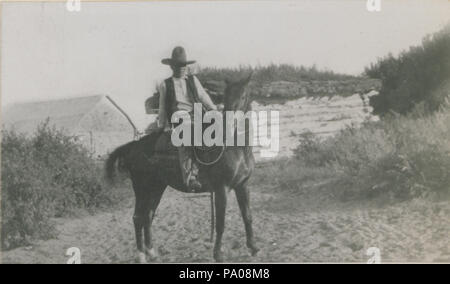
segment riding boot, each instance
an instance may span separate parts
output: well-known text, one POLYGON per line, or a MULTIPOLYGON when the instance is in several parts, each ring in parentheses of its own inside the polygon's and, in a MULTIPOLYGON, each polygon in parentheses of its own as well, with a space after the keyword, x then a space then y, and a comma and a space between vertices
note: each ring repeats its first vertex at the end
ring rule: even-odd
POLYGON ((201 190, 201 185, 198 179, 198 169, 196 165, 193 161, 193 152, 191 148, 182 146, 178 149, 180 164, 182 172, 183 181, 185 185, 189 191, 194 192, 201 190))

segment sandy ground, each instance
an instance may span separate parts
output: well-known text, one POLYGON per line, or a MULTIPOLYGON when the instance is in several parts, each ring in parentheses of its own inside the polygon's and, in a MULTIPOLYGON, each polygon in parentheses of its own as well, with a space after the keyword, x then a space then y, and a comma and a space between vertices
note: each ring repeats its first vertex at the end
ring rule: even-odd
MULTIPOLYGON (((367 262, 366 250, 370 247, 379 247, 381 262, 450 262, 450 202, 432 203, 415 201, 382 208, 354 206, 323 198, 319 188, 301 192, 281 192, 271 188, 252 188, 252 206, 257 244, 261 250, 257 257, 251 257, 246 249, 244 229, 233 192, 229 192, 224 243, 225 260, 232 262, 367 262)), ((59 237, 50 240, 37 242, 31 246, 2 252, 2 262, 7 263, 65 263, 68 258, 65 254, 68 247, 77 247, 81 249, 81 263, 133 263, 135 258, 135 246, 132 222, 133 200, 131 197, 120 210, 74 219, 56 219, 59 237)), ((208 241, 210 226, 209 197, 198 198, 168 189, 163 197, 154 222, 154 238, 159 257, 155 262, 212 262, 212 244, 208 241)))

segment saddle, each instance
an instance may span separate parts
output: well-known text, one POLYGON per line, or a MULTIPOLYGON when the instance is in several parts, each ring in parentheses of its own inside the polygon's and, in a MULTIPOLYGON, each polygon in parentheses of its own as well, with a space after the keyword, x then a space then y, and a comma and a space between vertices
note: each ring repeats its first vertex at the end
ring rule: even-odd
MULTIPOLYGON (((177 151, 177 147, 176 147, 172 144, 171 137, 171 132, 169 131, 167 132, 163 132, 158 134, 159 136, 156 140, 155 147, 154 145, 153 152, 156 154, 169 154, 176 153, 177 151)), ((209 152, 213 150, 213 147, 203 145, 201 146, 193 146, 196 152, 200 153, 205 152, 209 152)))
MULTIPOLYGON (((153 150, 149 157, 149 161, 155 165, 158 165, 161 169, 165 169, 164 173, 170 173, 168 183, 176 188, 181 191, 186 192, 192 193, 191 189, 186 188, 182 179, 181 167, 179 166, 178 149, 172 144, 171 137, 171 132, 159 132, 149 134, 149 136, 154 135, 154 139, 153 150)), ((195 191, 197 193, 206 192, 209 190, 206 188, 202 188, 195 191)), ((192 161, 193 163, 197 163, 195 157, 192 161)))

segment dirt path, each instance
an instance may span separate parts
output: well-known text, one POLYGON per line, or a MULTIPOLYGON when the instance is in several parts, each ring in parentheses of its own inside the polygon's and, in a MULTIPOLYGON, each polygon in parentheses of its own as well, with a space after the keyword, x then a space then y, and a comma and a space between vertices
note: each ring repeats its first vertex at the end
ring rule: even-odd
MULTIPOLYGON (((229 194, 224 243, 225 259, 230 262, 367 262, 366 250, 370 247, 379 247, 381 254, 381 261, 408 262, 450 262, 450 206, 449 202, 439 203, 413 202, 380 209, 367 209, 349 208, 340 204, 335 206, 327 201, 320 202, 317 194, 274 192, 270 189, 258 189, 252 188, 252 206, 254 218, 254 227, 261 252, 254 258, 250 257, 245 246, 245 233, 233 192, 229 194)), ((135 251, 134 233, 132 223, 133 204, 131 199, 124 208, 111 213, 104 213, 77 219, 58 219, 57 227, 60 233, 57 239, 38 242, 31 247, 19 248, 2 253, 2 262, 7 263, 65 263, 68 258, 65 254, 68 247, 78 247, 81 251, 81 262, 86 263, 134 263, 135 251)), ((212 262, 212 245, 208 240, 210 223, 209 198, 191 198, 187 195, 168 189, 161 202, 154 224, 154 239, 160 256, 157 262, 212 262)))

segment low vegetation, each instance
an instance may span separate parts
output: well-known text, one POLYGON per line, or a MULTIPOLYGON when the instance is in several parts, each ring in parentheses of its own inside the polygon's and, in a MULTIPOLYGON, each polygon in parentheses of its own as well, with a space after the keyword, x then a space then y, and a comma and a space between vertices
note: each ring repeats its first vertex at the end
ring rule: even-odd
POLYGON ((261 86, 261 85, 276 81, 283 81, 294 82, 314 80, 319 80, 323 81, 328 80, 338 80, 353 79, 357 77, 345 74, 341 74, 328 70, 319 70, 316 66, 308 67, 301 66, 299 67, 293 65, 285 64, 276 65, 275 63, 267 66, 254 67, 248 66, 240 66, 237 68, 215 68, 209 67, 201 68, 198 73, 199 79, 203 81, 222 81, 226 79, 232 79, 241 78, 253 72, 252 83, 261 86))
POLYGON ((27 137, 13 131, 2 131, 1 164, 2 196, 1 201, 1 230, 2 250, 29 243, 33 238, 51 238, 55 233, 51 219, 53 217, 67 216, 79 210, 85 210, 89 212, 115 204, 119 199, 121 192, 117 190, 111 190, 104 186, 102 178, 102 165, 92 159, 87 151, 73 141, 72 137, 49 127, 46 122, 40 126, 32 137, 27 137))

